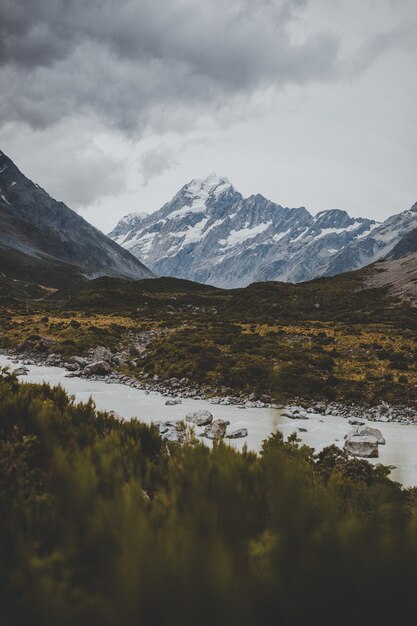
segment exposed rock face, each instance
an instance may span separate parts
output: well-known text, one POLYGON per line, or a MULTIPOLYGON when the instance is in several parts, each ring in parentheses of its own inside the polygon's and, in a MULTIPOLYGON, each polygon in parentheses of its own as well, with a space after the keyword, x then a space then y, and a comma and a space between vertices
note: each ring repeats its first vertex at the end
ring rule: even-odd
POLYGON ((106 361, 110 363, 112 359, 113 355, 111 351, 107 348, 103 346, 97 346, 91 353, 91 357, 93 362, 106 361))
POLYGON ((210 425, 213 421, 213 415, 209 411, 205 410, 198 410, 198 411, 187 414, 185 418, 187 422, 190 422, 200 427, 210 425))
POLYGON ((110 363, 107 361, 97 361, 85 367, 83 371, 87 375, 102 375, 111 374, 112 370, 110 363))
POLYGON ((111 240, 63 203, 55 201, 40 187, 25 177, 8 157, 0 150, 0 270, 7 276, 51 286, 60 287, 85 277, 92 278, 104 275, 137 279, 148 277, 152 277, 152 273, 134 256, 111 240))
POLYGON ((417 227, 417 207, 388 219, 382 225, 365 218, 351 218, 345 211, 337 210, 324 211, 313 216, 304 208, 286 208, 268 200, 259 194, 244 198, 226 178, 213 175, 204 180, 193 180, 182 188, 170 202, 151 215, 133 214, 123 218, 109 236, 144 261, 156 274, 188 279, 221 287, 241 287, 257 281, 276 280, 294 282, 305 281, 319 276, 332 275, 362 267, 386 255, 404 235, 417 227))
POLYGON ((376 438, 371 436, 354 436, 346 439, 344 447, 347 452, 355 456, 367 458, 378 458, 379 454, 378 449, 378 442, 376 438))
MULTIPOLYGON (((367 287, 387 287, 392 296, 402 299, 415 307, 417 306, 417 253, 413 253, 403 258, 396 258, 392 260, 386 260, 376 263, 366 280, 367 287)), ((417 230, 415 231, 417 239, 417 230)))
POLYGON ((325 273, 328 276, 336 275, 343 272, 361 268, 378 260, 386 258, 407 235, 417 227, 417 203, 410 209, 390 217, 381 224, 373 226, 369 234, 363 237, 358 237, 353 240, 331 260, 325 273))
POLYGON ((207 426, 204 431, 204 436, 210 439, 223 439, 225 436, 227 427, 231 422, 221 419, 217 419, 207 426))

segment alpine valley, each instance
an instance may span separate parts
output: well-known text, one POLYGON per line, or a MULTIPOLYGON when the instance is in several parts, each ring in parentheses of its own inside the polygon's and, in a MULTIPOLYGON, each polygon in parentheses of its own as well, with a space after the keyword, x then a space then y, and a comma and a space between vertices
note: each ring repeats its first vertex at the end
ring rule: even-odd
POLYGON ((305 207, 287 208, 268 200, 259 194, 244 198, 225 177, 219 177, 214 174, 203 180, 193 180, 182 188, 171 201, 153 214, 133 213, 123 218, 108 236, 144 262, 155 274, 178 277, 225 288, 241 287, 260 281, 300 282, 323 276, 331 276, 363 267, 389 254, 399 241, 417 226, 417 205, 380 223, 364 218, 352 218, 344 211, 336 209, 321 212, 313 216, 305 207))
POLYGON ((7 626, 117 626, 306 625, 318 614, 322 626, 409 623, 415 593, 417 500, 415 446, 417 439, 417 206, 380 224, 332 210, 313 217, 305 208, 287 209, 256 195, 245 200, 226 180, 214 177, 188 184, 155 215, 125 217, 109 238, 24 176, 4 154, 0 154, 0 547, 1 624, 7 626))

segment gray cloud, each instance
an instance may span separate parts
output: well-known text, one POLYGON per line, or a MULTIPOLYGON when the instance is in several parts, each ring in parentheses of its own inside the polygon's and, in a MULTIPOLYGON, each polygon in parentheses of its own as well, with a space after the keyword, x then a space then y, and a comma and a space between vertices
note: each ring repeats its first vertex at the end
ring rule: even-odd
POLYGON ((155 148, 149 149, 142 154, 140 161, 140 168, 139 168, 143 178, 143 183, 146 187, 151 180, 176 167, 180 163, 176 155, 181 151, 177 148, 175 149, 161 145, 155 148))
POLYGON ((112 151, 99 144, 103 136, 102 129, 90 121, 74 122, 54 126, 41 132, 28 129, 20 129, 18 124, 9 124, 4 127, 2 133, 2 147, 11 156, 26 175, 46 189, 55 198, 63 201, 75 210, 83 209, 95 201, 124 192, 127 188, 126 177, 126 161, 112 151), (13 150, 9 153, 8 146, 13 146, 13 150))
POLYGON ((23 121, 35 128, 45 127, 64 118, 94 113, 107 124, 131 133, 140 132, 147 126, 157 127, 178 116, 180 109, 186 110, 185 119, 196 116, 265 87, 329 79, 337 71, 338 41, 330 35, 318 34, 298 44, 291 39, 289 27, 308 0, 231 0, 226 3, 221 0, 118 0, 91 0, 87 3, 71 0, 0 0, 0 121, 23 121))

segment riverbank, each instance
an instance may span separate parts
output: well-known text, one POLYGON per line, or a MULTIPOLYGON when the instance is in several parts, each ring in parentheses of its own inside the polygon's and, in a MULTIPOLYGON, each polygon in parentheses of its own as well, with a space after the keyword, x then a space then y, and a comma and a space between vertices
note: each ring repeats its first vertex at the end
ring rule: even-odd
MULTIPOLYGON (((209 411, 215 420, 229 421, 228 431, 247 429, 247 436, 240 439, 225 439, 227 443, 240 451, 246 446, 250 451, 260 452, 263 441, 279 430, 286 439, 295 433, 302 443, 312 447, 318 453, 326 447, 334 445, 342 449, 345 443, 345 437, 354 427, 351 422, 352 418, 331 413, 314 413, 313 407, 261 408, 246 407, 243 411, 240 405, 215 404, 209 399, 178 398, 168 397, 156 391, 139 389, 120 383, 107 383, 104 378, 98 379, 69 376, 67 371, 56 366, 36 365, 26 365, 28 372, 19 378, 24 382, 41 384, 45 382, 54 386, 59 384, 78 402, 87 402, 91 397, 99 410, 114 412, 128 420, 136 418, 147 424, 162 422, 178 423, 184 420, 186 415, 198 411, 209 411)), ((378 425, 387 444, 379 447, 379 456, 368 460, 374 464, 380 463, 392 468, 390 477, 408 487, 417 485, 417 429, 408 424, 386 422, 378 425)), ((23 365, 22 361, 14 362, 3 355, 0 359, 0 366, 9 365, 11 369, 23 365)), ((196 428, 196 435, 205 445, 212 446, 212 441, 203 436, 203 429, 196 428)), ((360 419, 368 427, 371 423, 364 419, 360 419)))
MULTIPOLYGON (((391 405, 384 401, 372 407, 358 402, 349 404, 333 401, 326 402, 298 399, 294 402, 278 404, 273 402, 269 395, 260 396, 254 393, 234 395, 223 388, 202 386, 192 384, 186 379, 173 378, 162 380, 156 375, 152 377, 146 374, 138 378, 117 370, 112 362, 115 356, 105 346, 97 346, 87 357, 73 356, 68 358, 56 353, 45 354, 32 351, 10 350, 2 350, 1 354, 7 356, 16 364, 21 362, 24 366, 31 365, 60 367, 66 370, 68 377, 77 377, 112 384, 119 384, 147 392, 156 392, 168 398, 206 400, 215 405, 236 406, 241 409, 256 408, 282 409, 293 419, 303 419, 303 415, 316 414, 342 417, 348 419, 385 423, 392 422, 405 425, 412 424, 417 425, 417 409, 406 405, 391 405)), ((145 346, 148 340, 146 336, 145 346)))

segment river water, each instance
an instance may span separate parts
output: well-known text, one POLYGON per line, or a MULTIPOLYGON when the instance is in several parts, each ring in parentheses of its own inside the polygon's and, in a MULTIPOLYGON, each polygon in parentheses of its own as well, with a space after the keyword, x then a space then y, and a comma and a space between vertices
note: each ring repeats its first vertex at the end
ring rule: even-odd
MULTIPOLYGON (((48 366, 28 365, 29 373, 21 378, 22 382, 39 383, 46 382, 52 385, 60 385, 79 402, 86 402, 91 396, 99 410, 113 410, 128 420, 135 417, 146 423, 162 420, 180 420, 189 412, 201 409, 209 410, 215 419, 222 418, 230 421, 229 429, 248 428, 248 437, 237 440, 224 440, 240 450, 246 442, 249 449, 258 452, 262 443, 270 434, 279 430, 287 437, 295 431, 303 442, 319 451, 328 445, 335 444, 342 448, 345 434, 352 429, 347 420, 339 416, 325 416, 317 414, 308 414, 308 420, 294 420, 283 416, 281 410, 268 408, 249 408, 242 409, 232 405, 215 405, 206 400, 182 399, 182 404, 171 406, 164 405, 168 397, 156 392, 147 392, 119 384, 108 384, 104 382, 78 378, 66 378, 67 372, 61 368, 48 366), (298 432, 299 428, 304 428, 308 432, 298 432)), ((396 466, 391 475, 392 479, 401 482, 405 487, 417 485, 417 425, 405 425, 394 423, 385 423, 377 424, 365 420, 366 424, 380 429, 386 440, 386 445, 379 446, 379 458, 370 462, 396 466)), ((12 363, 8 357, 0 354, 0 367, 8 366, 12 369, 18 367, 21 363, 12 363)), ((210 445, 210 440, 204 439, 205 444, 210 445)))

